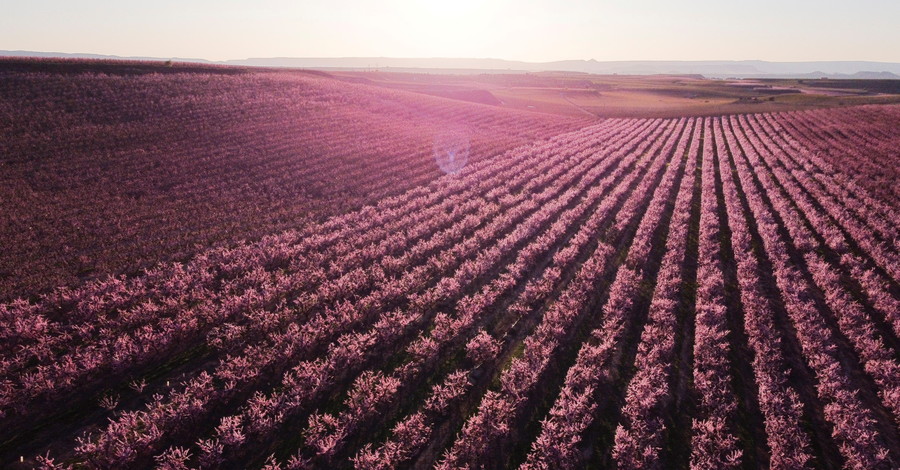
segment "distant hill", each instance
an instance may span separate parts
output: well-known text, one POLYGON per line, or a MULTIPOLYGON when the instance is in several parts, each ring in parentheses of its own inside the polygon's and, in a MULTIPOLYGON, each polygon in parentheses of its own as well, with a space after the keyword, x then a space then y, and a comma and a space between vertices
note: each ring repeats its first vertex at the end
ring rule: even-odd
POLYGON ((317 68, 382 69, 433 69, 462 72, 471 71, 535 72, 548 71, 560 71, 605 74, 649 75, 658 74, 696 74, 717 78, 733 77, 738 78, 861 78, 900 79, 900 63, 848 61, 822 62, 715 61, 615 61, 573 60, 537 63, 494 59, 430 58, 360 58, 259 58, 224 61, 228 64, 256 66, 317 68))
POLYGON ((155 61, 165 61, 169 60, 181 62, 212 63, 216 62, 203 59, 193 58, 174 58, 168 57, 164 58, 156 57, 130 56, 123 56, 96 54, 82 53, 43 52, 14 50, 16 51, 0 50, 0 57, 30 57, 53 58, 93 59, 128 60, 155 61))
POLYGON ((597 74, 644 75, 665 74, 692 74, 715 78, 811 78, 900 79, 900 63, 863 61, 774 62, 755 60, 733 61, 616 61, 570 60, 547 62, 527 62, 496 59, 446 58, 399 58, 377 57, 313 58, 278 57, 238 59, 215 62, 203 59, 183 58, 125 57, 105 55, 22 51, 0 51, 0 56, 17 56, 110 59, 163 60, 248 66, 362 70, 385 69, 396 71, 433 71, 445 73, 518 73, 552 71, 579 72, 597 74))

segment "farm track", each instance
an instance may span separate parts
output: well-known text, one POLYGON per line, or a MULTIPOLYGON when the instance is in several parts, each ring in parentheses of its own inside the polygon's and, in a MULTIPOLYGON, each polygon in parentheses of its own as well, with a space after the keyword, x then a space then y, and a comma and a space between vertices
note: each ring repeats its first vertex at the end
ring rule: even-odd
MULTIPOLYGON (((96 468, 179 466, 211 468, 563 468, 815 468, 890 469, 900 465, 900 245, 896 204, 860 181, 872 165, 850 172, 835 156, 878 152, 877 161, 900 163, 888 147, 898 109, 890 106, 699 118, 608 120, 474 161, 458 174, 433 179, 412 169, 409 189, 370 206, 254 242, 211 250, 181 264, 164 263, 141 276, 94 281, 37 298, 0 304, 0 460, 29 468, 45 458, 96 468)), ((308 179, 316 173, 273 160, 246 170, 308 179)), ((340 168, 349 174, 387 171, 398 162, 344 162, 340 168)), ((248 115, 248 136, 275 133, 276 125, 248 115)), ((465 121, 468 111, 453 109, 440 118, 465 121)), ((392 181, 371 182, 372 191, 391 192, 392 181)), ((230 178, 225 167, 210 173, 211 182, 230 178)), ((399 116, 416 117, 421 111, 398 106, 399 116)), ((277 143, 265 152, 289 153, 292 147, 277 143)), ((98 163, 81 162, 72 168, 87 173, 98 163)), ((471 122, 487 127, 493 118, 482 116, 471 122)), ((326 139, 345 139, 337 128, 326 139)))

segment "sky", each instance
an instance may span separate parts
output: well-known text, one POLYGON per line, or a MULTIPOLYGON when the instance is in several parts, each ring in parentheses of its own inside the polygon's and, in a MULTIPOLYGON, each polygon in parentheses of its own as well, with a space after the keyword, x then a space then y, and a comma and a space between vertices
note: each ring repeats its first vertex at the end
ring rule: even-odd
POLYGON ((495 58, 536 62, 575 59, 616 60, 758 60, 782 61, 861 60, 900 62, 900 0, 762 0, 746 1, 712 0, 428 0, 331 0, 327 1, 287 0, 159 0, 152 2, 89 0, 5 0, 0 17, 0 49, 221 60, 257 57, 440 57, 495 58))

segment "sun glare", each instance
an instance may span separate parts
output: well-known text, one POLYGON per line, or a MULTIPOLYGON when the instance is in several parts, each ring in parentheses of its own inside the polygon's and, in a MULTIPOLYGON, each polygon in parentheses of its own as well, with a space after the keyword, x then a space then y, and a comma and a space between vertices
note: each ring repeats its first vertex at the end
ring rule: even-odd
POLYGON ((433 19, 438 20, 445 19, 443 20, 459 19, 467 17, 471 17, 482 12, 488 8, 485 3, 475 0, 457 0, 453 1, 443 0, 432 0, 421 4, 426 11, 433 19))
POLYGON ((428 2, 409 4, 402 14, 404 24, 396 24, 397 31, 412 29, 417 40, 413 46, 418 54, 430 56, 482 56, 487 48, 496 43, 498 36, 503 34, 503 28, 498 24, 499 4, 469 0, 449 1, 435 0, 428 2))

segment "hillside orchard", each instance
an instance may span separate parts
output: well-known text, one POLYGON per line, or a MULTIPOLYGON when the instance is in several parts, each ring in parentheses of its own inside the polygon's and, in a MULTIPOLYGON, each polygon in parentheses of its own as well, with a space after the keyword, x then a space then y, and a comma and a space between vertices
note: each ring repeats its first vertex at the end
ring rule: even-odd
POLYGON ((51 468, 519 468, 523 469, 654 468, 892 469, 900 467, 900 224, 895 173, 900 165, 900 105, 667 119, 609 119, 590 122, 381 90, 319 77, 276 73, 255 75, 42 77, 41 85, 82 99, 34 105, 29 80, 3 79, 0 113, 25 108, 26 115, 4 121, 4 178, 21 187, 3 192, 40 202, 7 215, 6 241, 35 237, 34 247, 8 247, 22 264, 6 287, 15 292, 34 281, 34 293, 49 285, 34 276, 58 262, 22 256, 39 245, 65 243, 70 224, 104 220, 92 237, 112 226, 137 227, 109 240, 112 247, 154 255, 189 244, 259 235, 255 239, 199 249, 181 261, 158 261, 137 274, 85 281, 0 303, 0 456, 2 465, 51 468), (433 161, 429 132, 463 122, 471 132, 471 157, 458 170, 443 175, 433 161), (109 105, 127 107, 132 121, 105 122, 109 105), (136 80, 131 101, 118 99, 123 80, 136 80), (285 231, 300 209, 318 214, 285 231), (179 183, 162 190, 155 179, 166 172, 179 183), (59 218, 58 228, 30 221, 59 218), (37 233, 9 235, 29 224, 37 233))

